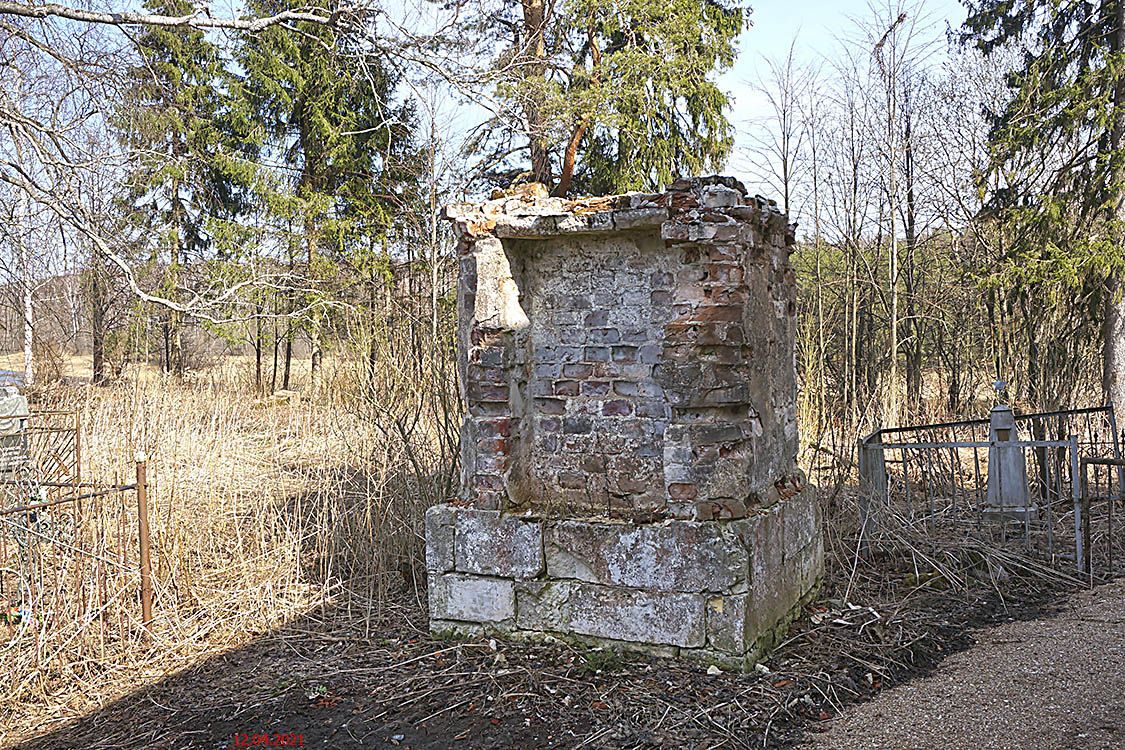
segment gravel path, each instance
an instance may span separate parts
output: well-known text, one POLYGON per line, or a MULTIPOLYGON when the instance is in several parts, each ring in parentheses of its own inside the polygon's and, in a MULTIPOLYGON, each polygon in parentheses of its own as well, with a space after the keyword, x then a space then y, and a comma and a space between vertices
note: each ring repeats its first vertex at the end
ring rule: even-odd
POLYGON ((848 710, 829 725, 824 734, 808 738, 805 750, 820 750, 988 748, 992 750, 1092 750, 1125 748, 1125 583, 1119 582, 1076 595, 1066 609, 1051 618, 1008 623, 982 632, 975 646, 946 659, 932 675, 890 690, 870 702, 848 710))

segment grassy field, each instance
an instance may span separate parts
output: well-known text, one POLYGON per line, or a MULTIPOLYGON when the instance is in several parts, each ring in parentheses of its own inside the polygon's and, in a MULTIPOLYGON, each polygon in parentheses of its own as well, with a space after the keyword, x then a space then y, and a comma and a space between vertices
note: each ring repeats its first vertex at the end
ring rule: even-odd
MULTIPOLYGON (((122 586, 122 609, 129 619, 122 638, 97 637, 91 621, 77 618, 51 633, 26 631, 3 640, 0 665, 7 687, 0 695, 0 746, 28 736, 29 729, 70 719, 211 654, 232 649, 311 612, 369 632, 401 601, 419 599, 423 582, 421 514, 448 489, 452 462, 436 435, 426 389, 405 379, 356 387, 346 366, 325 375, 322 398, 281 401, 257 394, 248 386, 247 363, 235 359, 177 382, 150 368, 135 369, 122 381, 106 387, 75 385, 54 387, 37 394, 34 408, 73 409, 80 414, 84 480, 113 483, 129 481, 138 450, 148 455, 155 587, 155 637, 150 645, 138 636, 134 581, 122 586)), ((120 499, 105 499, 86 505, 86 527, 118 523, 120 499)), ((71 357, 66 374, 81 376, 89 361, 71 357)), ((115 550, 111 541, 105 554, 134 556, 133 549, 115 550)), ((0 367, 19 364, 18 356, 0 359, 0 367)), ((131 527, 123 538, 135 544, 131 527)))

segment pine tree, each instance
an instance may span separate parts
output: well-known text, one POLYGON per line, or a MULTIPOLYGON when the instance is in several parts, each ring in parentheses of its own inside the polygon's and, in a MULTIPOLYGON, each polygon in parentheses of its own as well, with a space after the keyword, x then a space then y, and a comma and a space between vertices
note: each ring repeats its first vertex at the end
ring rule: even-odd
MULTIPOLYGON (((497 93, 524 114, 525 132, 514 134, 510 122, 499 119, 489 123, 489 138, 524 137, 531 167, 523 176, 552 186, 556 194, 583 191, 600 193, 659 188, 678 177, 721 168, 734 143, 726 112, 730 99, 712 80, 712 75, 733 65, 736 53, 735 43, 745 24, 745 10, 725 0, 562 0, 556 4, 537 0, 522 0, 519 17, 504 8, 488 14, 483 23, 489 27, 513 30, 513 47, 494 64, 501 76, 497 93)), ((493 177, 509 181, 522 175, 500 170, 493 177)), ((505 153, 511 148, 504 142, 492 144, 494 152, 505 153)))
POLYGON ((988 55, 1017 46, 1022 52, 1022 63, 1009 79, 1011 98, 996 112, 991 138, 993 149, 993 199, 988 208, 1005 230, 1010 275, 1031 285, 1065 284, 1077 289, 1076 300, 1096 296, 1103 302, 1103 388, 1108 402, 1125 414, 1125 303, 1121 301, 1122 221, 1125 217, 1125 154, 1122 141, 1125 125, 1125 4, 1119 0, 1084 2, 982 0, 972 5, 962 37, 988 55))

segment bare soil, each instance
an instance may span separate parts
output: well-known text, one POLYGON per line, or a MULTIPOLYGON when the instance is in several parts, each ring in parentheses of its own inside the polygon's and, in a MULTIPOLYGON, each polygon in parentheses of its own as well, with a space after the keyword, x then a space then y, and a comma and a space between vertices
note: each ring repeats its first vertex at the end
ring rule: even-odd
POLYGON ((1125 746, 1125 583, 1117 582, 1074 596, 1055 617, 1009 623, 981 632, 976 645, 945 660, 932 675, 892 689, 867 704, 848 710, 825 734, 804 746, 812 750, 861 750, 865 748, 911 748, 917 750, 988 747, 997 750, 1119 749, 1125 746))
MULTIPOLYGON (((1017 587, 1001 600, 993 589, 956 593, 931 584, 911 590, 910 606, 862 607, 831 598, 843 583, 829 584, 826 598, 810 606, 764 669, 751 674, 708 674, 704 666, 556 646, 436 641, 424 634, 425 618, 414 604, 375 631, 365 631, 361 623, 346 625, 340 612, 317 611, 239 649, 214 657, 135 692, 75 721, 39 716, 40 732, 22 734, 20 750, 63 748, 234 748, 236 735, 301 733, 306 747, 345 748, 719 748, 789 748, 827 727, 844 708, 929 671, 948 654, 972 645, 974 628, 1038 615, 1051 608, 1053 593, 1040 586, 1017 587)), ((1086 695, 1094 686, 1084 681, 1074 700, 1093 704, 1106 698, 1086 695)), ((1105 624, 1099 621, 1082 634, 1085 643, 1105 624)), ((1030 672, 1022 688, 1030 693, 1039 688, 1030 672)), ((879 747, 908 747, 885 740, 879 747)), ((845 718, 838 731, 854 726, 845 718)))

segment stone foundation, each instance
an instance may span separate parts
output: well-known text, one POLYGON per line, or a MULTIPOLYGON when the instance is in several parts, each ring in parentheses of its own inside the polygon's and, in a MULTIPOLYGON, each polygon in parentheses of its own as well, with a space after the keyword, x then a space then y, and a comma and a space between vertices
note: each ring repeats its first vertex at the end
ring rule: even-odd
POLYGON ((692 657, 731 668, 748 668, 770 647, 802 601, 817 588, 823 565, 823 546, 813 489, 808 488, 741 519, 726 521, 669 521, 639 525, 614 521, 541 519, 444 505, 431 508, 426 519, 431 628, 434 632, 466 635, 493 634, 530 639, 557 639, 676 656, 692 657))

